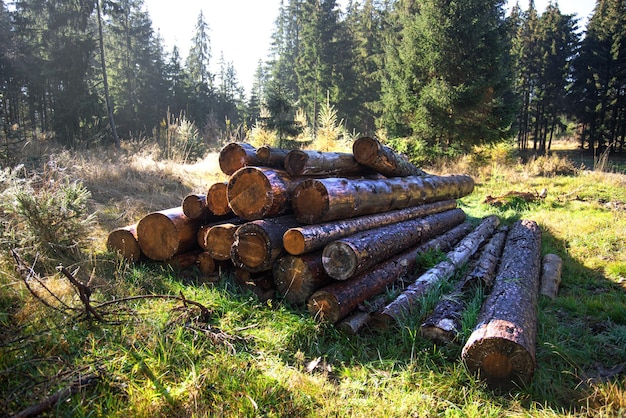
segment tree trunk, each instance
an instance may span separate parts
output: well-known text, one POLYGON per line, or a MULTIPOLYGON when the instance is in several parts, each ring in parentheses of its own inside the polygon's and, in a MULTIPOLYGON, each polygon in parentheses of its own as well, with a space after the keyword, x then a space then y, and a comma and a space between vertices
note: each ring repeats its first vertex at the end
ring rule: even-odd
POLYGON ((345 219, 368 214, 378 213, 415 206, 426 203, 459 198, 468 195, 473 191, 474 183, 471 177, 463 175, 454 176, 421 176, 399 177, 384 179, 356 179, 352 180, 343 178, 309 179, 299 184, 292 193, 292 207, 298 220, 302 223, 313 224, 339 219, 345 219))
POLYGON ((203 225, 199 227, 197 234, 197 242, 199 246, 202 250, 206 251, 208 250, 208 246, 206 238, 209 230, 212 227, 209 225, 203 225))
POLYGON ((488 293, 495 277, 498 263, 505 241, 508 227, 500 227, 483 249, 480 256, 472 270, 459 281, 452 292, 442 297, 431 314, 420 327, 421 335, 438 343, 450 343, 455 342, 462 331, 461 317, 466 307, 469 296, 476 287, 480 286, 488 293))
POLYGON ((562 265, 562 260, 557 254, 546 254, 543 258, 542 264, 541 281, 540 294, 548 297, 552 299, 556 298, 561 281, 562 265))
POLYGON ((339 220, 321 224, 303 226, 288 230, 283 237, 283 243, 286 251, 293 255, 299 255, 319 249, 333 241, 370 229, 420 217, 456 208, 456 200, 447 200, 429 204, 421 205, 398 210, 343 220, 339 220))
POLYGON ((231 176, 228 185, 228 202, 233 212, 242 219, 253 220, 274 217, 286 214, 290 209, 290 191, 304 179, 292 179, 285 171, 262 167, 247 167, 239 170, 231 176))
POLYGON ((217 216, 221 216, 233 214, 229 205, 228 200, 227 190, 228 182, 219 182, 211 185, 208 190, 206 197, 206 205, 210 212, 217 216))
POLYGON ((206 249, 213 258, 221 261, 230 260, 231 254, 231 248, 235 240, 235 233, 240 226, 242 222, 228 222, 209 227, 205 236, 206 249))
POLYGON ((321 251, 318 251, 300 256, 288 255, 282 256, 275 264, 273 270, 278 296, 295 305, 302 305, 317 290, 332 281, 323 268, 321 251))
POLYGON ((438 249, 445 251, 471 230, 471 225, 464 223, 419 246, 406 251, 382 262, 370 270, 345 281, 339 281, 324 287, 312 295, 307 302, 307 307, 310 313, 317 319, 335 323, 345 317, 360 304, 384 291, 387 286, 412 273, 416 269, 418 255, 431 250, 438 249))
POLYGON ((204 223, 211 215, 206 204, 206 196, 201 194, 189 194, 184 197, 181 206, 184 214, 190 219, 199 220, 204 223))
POLYGON ((346 280, 355 275, 366 270, 400 252, 415 245, 452 228, 464 221, 466 216, 463 210, 457 208, 448 211, 427 216, 423 218, 414 219, 364 231, 332 242, 324 247, 322 257, 322 262, 327 273, 336 280, 346 280))
POLYGON ((292 216, 285 216, 281 217, 256 220, 245 224, 238 228, 235 234, 235 240, 231 248, 231 259, 236 266, 252 272, 258 272, 270 270, 273 264, 280 256, 284 254, 284 249, 282 243, 282 237, 287 230, 298 225, 296 219, 292 216))
POLYGON ((143 253, 149 258, 156 261, 163 261, 171 258, 178 254, 185 253, 198 247, 197 236, 200 224, 197 220, 190 219, 182 213, 182 209, 179 205, 178 207, 151 213, 143 217, 139 222, 137 226, 137 236, 139 244, 143 253))
POLYGON ((108 116, 110 121, 111 131, 116 149, 120 149, 121 145, 116 126, 112 102, 110 96, 106 62, 105 57, 104 41, 102 19, 102 13, 100 0, 96 2, 97 11, 98 35, 100 58, 103 80, 103 85, 108 116))
POLYGON ((247 166, 259 165, 259 161, 256 155, 256 150, 252 145, 245 143, 233 143, 226 144, 220 151, 218 160, 222 172, 229 176, 241 168, 247 166))
POLYGON ((109 251, 117 252, 127 260, 134 262, 138 261, 143 256, 137 238, 137 225, 135 224, 115 229, 109 233, 106 245, 109 251))
POLYGON ((395 177, 418 176, 426 175, 426 173, 408 161, 406 157, 397 153, 392 149, 382 144, 376 139, 368 137, 362 137, 353 142, 353 154, 356 161, 363 165, 371 168, 387 177, 395 177))
POLYGON ((332 175, 337 176, 353 176, 358 175, 371 174, 372 170, 358 163, 350 153, 328 152, 305 150, 292 150, 287 155, 284 162, 286 170, 292 177, 320 175, 328 176, 332 175))
POLYGON ((410 285, 393 301, 384 308, 381 312, 376 314, 373 319, 378 326, 386 326, 393 320, 400 324, 414 309, 419 303, 421 298, 436 284, 451 277, 458 269, 462 267, 477 250, 483 242, 490 238, 499 223, 498 217, 493 215, 484 219, 478 227, 464 238, 454 249, 446 254, 446 260, 439 263, 417 279, 414 283, 410 285))
POLYGON ((478 323, 462 350, 462 358, 470 371, 476 372, 491 385, 500 386, 508 386, 513 382, 525 384, 529 383, 536 366, 537 303, 541 265, 541 231, 534 221, 522 220, 515 223, 509 232, 492 292, 484 303, 478 318, 478 323))
POLYGON ((266 272, 258 273, 252 273, 244 269, 236 268, 233 275, 234 280, 243 291, 248 291, 254 294, 260 301, 264 302, 274 298, 275 294, 275 289, 273 280, 271 275, 266 272))
POLYGON ((262 166, 275 168, 284 169, 285 164, 285 158, 291 150, 287 149, 275 148, 265 145, 260 147, 256 150, 256 154, 259 161, 262 166))

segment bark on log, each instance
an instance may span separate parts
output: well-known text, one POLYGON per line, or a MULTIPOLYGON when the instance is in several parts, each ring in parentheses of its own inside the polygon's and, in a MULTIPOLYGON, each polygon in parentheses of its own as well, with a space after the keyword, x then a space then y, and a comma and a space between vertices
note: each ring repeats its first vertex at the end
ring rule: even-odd
POLYGON ((376 139, 368 137, 362 137, 353 142, 353 154, 355 159, 361 164, 371 168, 388 177, 395 177, 416 176, 426 175, 426 173, 408 161, 406 157, 397 153, 389 147, 382 144, 376 139))
POLYGON ((350 176, 371 174, 372 170, 358 163, 351 153, 327 152, 304 150, 292 150, 287 155, 284 161, 286 171, 293 177, 304 176, 322 175, 327 176, 350 176))
POLYGON ((456 208, 456 200, 447 200, 378 214, 368 215, 360 217, 314 225, 309 225, 291 229, 286 232, 283 238, 283 243, 286 251, 294 256, 320 249, 331 242, 366 230, 416 218, 456 208))
POLYGON ((284 299, 288 302, 295 305, 300 305, 305 304, 306 300, 316 291, 325 285, 331 282, 332 280, 325 271, 322 264, 322 251, 318 251, 300 256, 286 255, 279 258, 273 268, 274 278, 276 284, 277 296, 284 299))
POLYGON ((478 286, 482 286, 485 292, 488 293, 495 277, 498 264, 504 245, 508 228, 500 227, 482 250, 479 258, 471 271, 462 278, 455 286, 454 290, 441 298, 430 315, 420 327, 421 335, 438 343, 454 343, 462 331, 461 318, 472 290, 478 286))
POLYGON ((259 165, 259 161, 256 155, 256 150, 252 145, 245 143, 229 143, 223 147, 220 151, 218 159, 222 172, 229 176, 242 167, 254 165, 259 165))
POLYGON ((303 224, 313 224, 406 208, 432 202, 460 198, 471 193, 475 184, 471 177, 463 175, 454 176, 421 176, 399 177, 384 179, 347 179, 343 178, 309 179, 299 184, 292 193, 292 207, 297 218, 303 224))
POLYGON ((337 280, 346 280, 355 275, 366 270, 396 254, 445 231, 450 229, 464 221, 466 216, 462 209, 458 208, 427 216, 423 218, 413 219, 364 231, 329 243, 323 250, 322 257, 324 268, 331 277, 337 280))
POLYGON ((199 246, 202 250, 207 251, 208 249, 206 238, 209 230, 212 227, 209 225, 203 225, 199 227, 197 234, 197 242, 199 246))
POLYGON ((361 303, 358 310, 349 316, 340 321, 337 327, 343 332, 350 335, 356 335, 360 329, 367 325, 373 313, 381 309, 385 306, 387 298, 386 295, 379 295, 372 300, 370 304, 361 308, 361 303))
POLYGON ((557 254, 547 254, 543 257, 542 264, 541 283, 540 294, 548 297, 552 299, 556 298, 561 281, 562 267, 562 260, 557 254))
POLYGON ((189 194, 183 198, 181 205, 184 214, 190 219, 196 219, 204 222, 208 220, 211 214, 206 204, 206 195, 200 194, 189 194))
POLYGON ((417 264, 417 258, 419 254, 436 249, 446 251, 471 230, 471 225, 464 223, 438 236, 419 246, 411 249, 382 262, 370 270, 345 281, 338 281, 324 287, 312 295, 307 302, 307 307, 310 313, 317 319, 335 323, 345 317, 360 304, 384 291, 387 286, 414 272, 417 264))
POLYGON ((211 185, 208 190, 206 197, 206 205, 210 212, 217 216, 221 216, 233 214, 228 202, 228 198, 227 191, 228 182, 219 182, 211 185))
POLYGON ((143 253, 149 258, 156 261, 165 261, 179 254, 187 252, 197 248, 197 234, 200 224, 198 220, 189 219, 182 211, 182 207, 178 207, 151 213, 143 217, 139 222, 137 226, 137 236, 139 244, 143 253))
POLYGON ((134 262, 138 261, 143 255, 137 239, 137 224, 114 229, 110 232, 108 236, 106 245, 108 250, 113 252, 117 252, 127 260, 134 262))
POLYGON ((275 148, 265 145, 256 149, 256 154, 259 161, 263 166, 284 169, 285 163, 285 158, 291 150, 287 149, 275 148))
POLYGON ((235 231, 241 226, 242 222, 228 222, 209 227, 209 228, 205 237, 206 248, 210 255, 216 260, 224 261, 226 260, 230 260, 231 248, 235 240, 235 231))
POLYGON ((280 256, 284 254, 284 249, 282 243, 282 237, 287 230, 298 225, 296 219, 292 216, 284 216, 282 217, 257 220, 244 224, 238 228, 235 234, 235 240, 231 248, 231 259, 236 267, 242 268, 251 272, 258 272, 270 270, 273 264, 280 256))
POLYGON ((478 323, 462 350, 462 358, 470 371, 476 372, 491 385, 507 387, 514 383, 529 383, 536 367, 537 305, 541 264, 541 231, 534 221, 522 220, 515 223, 509 232, 492 292, 484 303, 478 318, 478 323))
POLYGON ((301 178, 297 179, 291 178, 285 171, 263 167, 245 167, 233 174, 229 180, 227 193, 230 207, 235 214, 244 220, 255 220, 283 215, 290 211, 290 194, 294 187, 305 179, 301 178))
POLYGON ((386 306, 381 312, 374 315, 373 319, 377 326, 385 326, 393 321, 400 323, 412 312, 419 303, 421 297, 437 283, 450 277, 472 257, 482 243, 489 239, 499 224, 498 216, 489 216, 483 220, 479 226, 458 243, 454 249, 446 254, 446 259, 429 270, 410 285, 393 301, 386 306))

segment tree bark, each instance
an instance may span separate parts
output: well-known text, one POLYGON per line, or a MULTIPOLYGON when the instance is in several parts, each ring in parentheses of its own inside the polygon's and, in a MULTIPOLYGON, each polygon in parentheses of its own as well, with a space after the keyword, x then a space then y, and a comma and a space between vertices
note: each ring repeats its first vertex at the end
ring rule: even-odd
POLYGON ((223 173, 230 176, 236 171, 243 167, 248 166, 259 165, 259 161, 256 154, 256 150, 252 145, 245 143, 237 143, 233 142, 224 146, 220 151, 218 159, 220 167, 223 173))
POLYGON ((508 228, 500 227, 482 250, 479 258, 471 271, 462 278, 455 286, 454 290, 441 298, 431 314, 420 327, 421 335, 438 343, 450 343, 455 342, 462 331, 461 317, 466 307, 469 296, 474 288, 480 286, 488 293, 495 277, 497 267, 504 245, 508 228))
POLYGON ((109 251, 117 252, 127 260, 134 262, 138 261, 143 256, 137 238, 137 224, 114 229, 109 233, 106 245, 109 251))
POLYGON ((338 281, 324 287, 313 294, 307 301, 307 307, 310 313, 317 319, 334 323, 345 317, 360 304, 384 291, 387 286, 412 273, 416 269, 418 255, 431 250, 438 249, 445 251, 453 245, 471 230, 471 225, 464 223, 438 236, 427 242, 384 261, 370 270, 345 281, 338 281))
POLYGON ((360 232, 332 242, 325 246, 322 255, 322 262, 327 273, 336 280, 346 280, 353 276, 370 268, 386 259, 423 241, 450 229, 464 221, 466 216, 462 209, 457 208, 448 211, 426 216, 360 232))
POLYGON ((477 250, 483 242, 490 238, 499 223, 499 219, 493 215, 484 219, 478 227, 464 238, 454 249, 446 254, 446 259, 429 270, 410 285, 393 301, 384 308, 381 312, 376 314, 373 319, 378 326, 385 326, 393 321, 400 323, 412 312, 419 303, 420 299, 436 284, 451 277, 458 269, 464 265, 477 250))
POLYGON ((360 329, 367 325, 373 313, 374 313, 381 309, 385 306, 387 298, 385 294, 376 296, 366 307, 364 304, 359 304, 359 309, 338 323, 338 328, 343 332, 350 335, 356 335, 360 329))
POLYGON ((229 205, 228 200, 227 190, 228 182, 218 182, 211 185, 208 190, 206 196, 206 205, 210 212, 217 216, 223 216, 232 214, 232 211, 229 205))
POLYGON ((562 260, 557 254, 547 254, 543 257, 542 264, 541 283, 540 294, 548 297, 552 299, 556 298, 561 281, 562 267, 562 260))
POLYGON ((275 148, 265 145, 260 147, 256 151, 257 159, 259 160, 260 164, 266 167, 270 167, 275 168, 284 169, 285 165, 285 158, 291 150, 287 149, 275 148))
POLYGON ((249 222, 239 227, 235 234, 235 240, 231 248, 231 259, 236 267, 242 268, 251 272, 258 272, 270 270, 273 264, 280 256, 284 254, 284 249, 282 243, 282 237, 287 230, 298 225, 296 219, 292 216, 283 216, 283 217, 263 219, 249 222))
POLYGON ((227 191, 229 204, 234 214, 245 220, 255 220, 283 215, 290 211, 290 193, 304 178, 292 179, 285 171, 262 167, 247 167, 239 170, 230 177, 227 191))
POLYGON ((358 163, 350 153, 328 152, 305 150, 292 150, 287 155, 284 161, 286 171, 293 177, 321 175, 328 176, 332 175, 337 176, 353 176, 358 175, 371 174, 372 170, 358 163))
POLYGON ((206 204, 206 195, 200 194, 189 194, 183 198, 181 205, 183 212, 189 219, 200 220, 200 222, 206 222, 212 214, 210 212, 206 204))
POLYGON ((456 208, 456 200, 446 200, 378 214, 368 215, 350 219, 334 221, 322 224, 302 226, 288 230, 283 237, 283 243, 286 251, 294 256, 310 252, 321 248, 333 241, 367 230, 440 212, 456 208))
POLYGON ((221 261, 230 260, 231 248, 235 240, 235 231, 241 226, 242 222, 228 222, 209 227, 205 236, 206 249, 213 258, 221 261))
POLYGON ((376 139, 368 137, 362 137, 353 142, 353 154, 356 161, 365 166, 369 167, 382 174, 388 177, 395 177, 418 176, 426 175, 426 173, 408 161, 406 157, 397 153, 392 149, 382 144, 376 139))
POLYGON ((462 175, 454 176, 421 176, 399 177, 384 179, 351 179, 342 178, 308 179, 296 186, 292 194, 292 207, 297 218, 302 224, 314 224, 339 219, 345 219, 368 214, 378 213, 415 206, 426 203, 459 198, 470 194, 475 186, 472 177, 462 175))
POLYGON ((182 209, 179 205, 178 207, 151 213, 143 217, 139 222, 137 226, 137 236, 139 244, 143 253, 149 258, 156 261, 165 261, 179 254, 187 252, 197 248, 197 235, 200 225, 199 221, 191 219, 184 215, 182 209))
POLYGON ((508 386, 515 382, 525 384, 531 380, 536 364, 537 303, 541 265, 541 231, 534 221, 522 220, 515 223, 509 232, 492 292, 486 300, 479 315, 477 325, 462 350, 462 358, 469 370, 477 373, 492 386, 508 386))
POLYGON ((277 295, 293 305, 304 305, 306 301, 316 290, 333 281, 324 270, 322 263, 322 251, 318 251, 299 256, 289 255, 285 255, 278 259, 274 266, 273 270, 277 291, 277 295))

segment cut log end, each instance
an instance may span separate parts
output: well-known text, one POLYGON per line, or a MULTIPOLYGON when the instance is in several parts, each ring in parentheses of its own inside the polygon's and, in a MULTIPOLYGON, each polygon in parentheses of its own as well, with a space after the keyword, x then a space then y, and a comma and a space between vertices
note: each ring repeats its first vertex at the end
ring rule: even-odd
POLYGON ((206 203, 206 195, 188 194, 183 200, 181 205, 183 212, 188 218, 193 219, 203 219, 208 210, 206 203))
POLYGON ((321 253, 316 253, 303 256, 286 255, 280 258, 274 266, 274 278, 277 290, 277 294, 288 302, 294 304, 304 304, 309 297, 318 289, 330 281, 330 279, 325 273, 321 264, 321 253))
POLYGON ((329 209, 329 196, 327 191, 321 183, 317 182, 312 183, 313 187, 306 187, 311 184, 308 180, 296 187, 292 203, 294 211, 297 215, 298 221, 309 224, 316 223, 316 219, 322 219, 329 209))
POLYGON ((108 236, 106 245, 108 250, 110 251, 119 253, 125 259, 134 262, 140 260, 142 253, 136 235, 136 226, 127 226, 129 227, 118 228, 110 232, 108 236))
POLYGON ((238 238, 237 249, 237 257, 246 267, 254 269, 260 267, 266 259, 266 240, 259 235, 245 234, 238 238))
POLYGON ((334 323, 341 319, 337 314, 339 311, 339 307, 336 299, 332 293, 321 290, 312 295, 307 302, 307 308, 310 314, 317 320, 334 323))
POLYGON ((258 164, 258 160, 256 156, 256 149, 248 143, 229 143, 222 148, 219 155, 218 160, 221 170, 227 175, 231 175, 240 168, 250 165, 258 164))
POLYGON ((303 172, 309 159, 309 157, 307 153, 300 150, 295 150, 288 153, 285 159, 285 166, 290 175, 301 175, 303 172))
POLYGON ((331 277, 337 280, 346 280, 354 275, 358 267, 359 260, 355 255, 358 250, 350 246, 350 242, 336 241, 329 244, 324 248, 322 256, 322 262, 325 270, 331 277))
POLYGON ((267 178, 262 172, 253 167, 248 168, 243 168, 234 174, 228 184, 227 194, 229 206, 235 214, 243 219, 252 220, 261 218, 265 213, 273 204, 271 191, 272 187, 267 178))
POLYGON ((206 199, 206 205, 210 212, 217 216, 227 215, 232 212, 230 207, 228 203, 227 190, 228 182, 220 182, 214 184, 210 186, 207 192, 206 199))
POLYGON ((148 258, 158 261, 164 261, 170 258, 177 253, 179 244, 178 233, 176 226, 165 214, 159 213, 151 213, 142 218, 138 225, 137 230, 139 241, 142 251, 148 258))
POLYGON ((358 161, 363 164, 367 164, 372 162, 378 157, 379 151, 379 143, 372 138, 368 137, 362 137, 357 140, 353 145, 353 152, 355 156, 358 156, 358 161))
POLYGON ((285 249, 289 254, 294 255, 298 255, 303 254, 306 250, 305 239, 301 232, 296 228, 288 230, 283 237, 283 245, 285 249))
POLYGON ((239 225, 231 223, 224 223, 209 228, 206 237, 206 244, 207 250, 215 260, 225 261, 231 259, 231 248, 234 241, 235 233, 239 225))

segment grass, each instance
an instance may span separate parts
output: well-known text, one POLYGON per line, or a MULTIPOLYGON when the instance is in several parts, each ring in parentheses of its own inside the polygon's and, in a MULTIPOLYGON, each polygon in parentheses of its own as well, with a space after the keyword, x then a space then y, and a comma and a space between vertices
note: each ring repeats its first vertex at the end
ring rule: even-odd
MULTIPOLYGON (((437 299, 434 294, 425 299, 421 310, 402 327, 365 331, 356 336, 346 336, 330 325, 315 322, 305 309, 279 302, 260 302, 251 294, 240 291, 227 276, 216 284, 202 284, 193 275, 150 263, 130 265, 103 250, 107 230, 136 221, 142 213, 177 205, 188 192, 201 192, 218 180, 215 154, 192 166, 155 159, 147 150, 120 155, 107 151, 92 155, 54 154, 58 165, 71 177, 80 180, 91 193, 90 208, 96 212, 97 224, 92 231, 92 245, 71 265, 80 279, 93 285, 93 305, 136 295, 181 295, 204 306, 207 312, 179 300, 153 298, 114 303, 99 309, 107 314, 105 323, 87 319, 71 285, 54 271, 37 270, 28 282, 52 304, 59 305, 45 290, 60 296, 70 309, 53 310, 28 293, 11 257, 0 260, 0 410, 13 414, 76 382, 80 375, 96 374, 95 381, 49 411, 57 416, 291 416, 384 417, 623 416, 626 411, 626 255, 624 240, 626 224, 626 179, 623 175, 573 169, 559 175, 568 161, 542 161, 542 169, 503 156, 500 148, 496 159, 483 155, 480 165, 465 161, 438 170, 472 173, 477 183, 475 191, 458 202, 472 220, 496 213, 507 224, 524 217, 538 221, 543 233, 542 253, 556 253, 564 259, 563 280, 557 299, 540 298, 536 372, 531 384, 501 393, 488 388, 468 372, 460 360, 460 345, 436 346, 420 337, 417 328, 437 299), (517 199, 497 208, 482 203, 487 195, 500 196, 510 191, 536 192, 547 188, 547 198, 529 203, 517 199)), ((467 337, 480 303, 478 294, 463 319, 467 337)), ((9 217, 3 212, 3 229, 9 217)))

